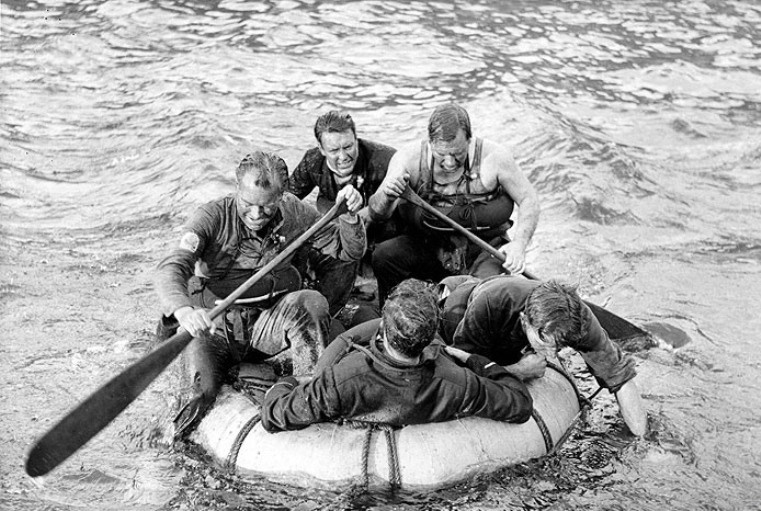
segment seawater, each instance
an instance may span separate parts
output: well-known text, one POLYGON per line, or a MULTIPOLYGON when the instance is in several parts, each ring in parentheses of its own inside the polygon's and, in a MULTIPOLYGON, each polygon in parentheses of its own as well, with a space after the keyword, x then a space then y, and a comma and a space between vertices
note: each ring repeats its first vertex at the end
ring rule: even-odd
MULTIPOLYGON (((19 350, 25 338, 3 340, 4 389, 0 419, 4 450, 0 463, 0 507, 4 509, 599 509, 759 509, 761 472, 760 427, 761 336, 761 230, 761 6, 755 1, 480 1, 476 2, 308 1, 3 1, 0 13, 0 137, 0 224, 4 254, 29 249, 41 264, 60 257, 63 238, 83 252, 152 266, 177 236, 177 229, 197 205, 233 190, 235 164, 254 146, 280 153, 292 169, 314 141, 311 128, 317 115, 331 108, 346 108, 358 124, 359 136, 397 146, 423 137, 429 112, 438 104, 456 100, 470 111, 475 133, 508 146, 540 195, 543 214, 527 259, 534 274, 577 284, 585 296, 659 335, 661 346, 636 353, 640 385, 650 414, 651 434, 639 442, 626 435, 610 396, 604 392, 578 432, 558 455, 515 467, 438 492, 405 494, 305 491, 261 481, 245 482, 208 468, 203 461, 151 441, 150 428, 172 391, 173 379, 161 378, 125 417, 43 481, 31 481, 22 474, 24 450, 60 413, 61 388, 83 399, 98 383, 77 384, 81 368, 104 362, 113 373, 148 349, 147 342, 124 341, 56 354, 52 337, 38 336, 39 352, 19 350), (38 408, 31 423, 26 405, 38 408)), ((104 308, 134 307, 100 293, 104 308)), ((6 295, 4 317, 24 317, 6 295)), ((147 338, 151 317, 135 328, 135 339, 147 338)), ((102 287, 119 284, 104 271, 102 287)), ((140 290, 139 300, 155 300, 148 291, 140 290)))

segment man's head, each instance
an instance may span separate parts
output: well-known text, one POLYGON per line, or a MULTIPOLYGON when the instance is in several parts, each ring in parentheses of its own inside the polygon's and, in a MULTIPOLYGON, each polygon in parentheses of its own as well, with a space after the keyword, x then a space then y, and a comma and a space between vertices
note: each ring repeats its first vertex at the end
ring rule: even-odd
POLYGON ((469 143, 472 136, 470 119, 465 109, 455 103, 449 103, 436 108, 429 119, 428 132, 432 156, 443 172, 448 173, 456 172, 463 168, 468 156, 469 143))
POLYGON ((276 214, 284 191, 288 183, 288 170, 285 161, 277 155, 260 151, 256 151, 243 158, 236 170, 237 185, 236 196, 236 204, 238 215, 246 226, 251 230, 258 231, 265 227, 276 214))
POLYGON ((437 297, 433 286, 417 279, 407 279, 395 287, 387 298, 382 311, 383 332, 392 348, 404 355, 410 357, 416 357, 420 355, 425 347, 433 340, 437 332, 439 323, 439 310, 437 304, 437 297))
POLYGON ((550 345, 578 347, 588 334, 591 322, 591 311, 583 302, 574 287, 564 285, 554 281, 548 281, 535 288, 528 297, 522 316, 524 328, 531 341, 532 333, 539 337, 539 342, 550 345))
POLYGON ((325 157, 328 167, 337 177, 337 181, 342 184, 348 180, 352 173, 358 157, 358 141, 356 135, 356 128, 351 116, 347 113, 333 110, 322 115, 315 122, 314 131, 320 152, 325 157))

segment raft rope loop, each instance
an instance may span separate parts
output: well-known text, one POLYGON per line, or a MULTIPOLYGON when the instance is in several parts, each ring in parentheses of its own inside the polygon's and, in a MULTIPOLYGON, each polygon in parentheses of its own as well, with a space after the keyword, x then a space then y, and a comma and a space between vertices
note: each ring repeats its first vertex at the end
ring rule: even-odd
POLYGON ((548 455, 556 452, 565 442, 570 436, 575 429, 582 414, 585 410, 592 406, 592 401, 599 393, 603 387, 598 387, 596 391, 589 397, 583 396, 574 379, 568 371, 563 363, 562 359, 557 356, 558 365, 548 359, 547 366, 558 372, 570 382, 576 394, 580 407, 579 411, 574 418, 572 422, 558 441, 554 446, 551 439, 548 445, 547 440, 549 432, 548 430, 545 436, 546 424, 539 424, 541 418, 535 409, 531 414, 537 422, 544 438, 546 448, 549 444, 547 451, 548 455), (538 416, 540 420, 536 420, 538 416))
POLYGON ((552 437, 550 432, 544 420, 536 408, 532 409, 532 417, 535 421, 542 435, 545 446, 545 449, 548 454, 553 450, 554 446, 552 437))
POLYGON ((389 482, 392 489, 400 488, 402 484, 398 452, 398 446, 395 433, 395 428, 389 425, 383 424, 368 423, 360 421, 347 421, 345 423, 357 428, 365 428, 365 433, 362 451, 361 469, 362 469, 361 475, 362 485, 365 489, 369 487, 369 463, 370 449, 373 433, 378 430, 383 431, 385 435, 388 450, 389 482))
POLYGON ((243 427, 238 433, 227 457, 225 465, 228 471, 235 473, 237 464, 237 460, 242 444, 254 427, 260 422, 261 418, 260 414, 257 413, 247 421, 243 427))

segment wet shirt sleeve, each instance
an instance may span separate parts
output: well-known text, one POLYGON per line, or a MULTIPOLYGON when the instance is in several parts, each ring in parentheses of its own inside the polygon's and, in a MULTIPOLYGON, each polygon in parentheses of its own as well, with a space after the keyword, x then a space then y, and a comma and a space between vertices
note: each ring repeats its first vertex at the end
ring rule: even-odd
POLYGON ((533 407, 533 401, 528 389, 522 381, 508 372, 501 366, 482 356, 476 355, 471 355, 466 362, 466 390, 463 400, 461 410, 458 416, 473 416, 508 422, 521 423, 525 422, 530 418, 533 407))
POLYGON ((322 164, 322 157, 317 148, 314 148, 307 151, 302 159, 294 170, 289 179, 289 191, 301 200, 312 192, 317 184, 313 178, 314 169, 319 169, 322 164))
POLYGON ((629 355, 623 352, 620 347, 611 341, 608 335, 592 312, 588 311, 592 319, 588 335, 578 346, 572 346, 584 359, 592 374, 601 386, 615 393, 627 382, 636 376, 636 365, 634 359, 629 355))
POLYGON ((192 305, 187 292, 187 281, 193 275, 195 264, 203 252, 208 241, 215 231, 219 221, 208 207, 200 207, 184 227, 178 243, 158 265, 155 274, 155 285, 164 315, 169 317, 179 308, 192 305))
POLYGON ((328 368, 315 376, 312 380, 305 384, 299 384, 295 378, 289 377, 279 380, 274 386, 269 389, 264 398, 261 409, 261 420, 263 428, 270 432, 297 430, 305 428, 314 423, 329 421, 340 417, 340 404, 332 370, 328 368))
POLYGON ((340 215, 338 220, 330 223, 313 237, 312 246, 324 254, 345 261, 359 261, 366 251, 366 240, 365 227, 362 219, 358 216, 350 217, 346 215, 340 215))
POLYGON ((469 352, 485 356, 504 366, 517 362, 521 356, 521 349, 528 344, 518 327, 519 309, 523 304, 521 296, 502 282, 507 278, 495 278, 477 285, 471 293, 462 319, 456 328, 452 339, 455 346, 469 352))

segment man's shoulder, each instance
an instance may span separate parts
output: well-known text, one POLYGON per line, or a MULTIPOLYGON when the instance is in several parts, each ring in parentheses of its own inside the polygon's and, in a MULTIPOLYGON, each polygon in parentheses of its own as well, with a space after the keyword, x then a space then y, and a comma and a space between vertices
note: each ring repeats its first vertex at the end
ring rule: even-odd
POLYGON ((532 291, 542 283, 540 281, 530 280, 522 276, 516 275, 497 275, 485 278, 474 287, 473 287, 469 295, 469 305, 478 302, 489 304, 493 307, 497 304, 502 308, 511 303, 513 307, 522 308, 532 291))
POLYGON ((396 148, 382 143, 362 138, 358 138, 358 144, 361 150, 365 151, 369 154, 387 154, 390 156, 397 152, 396 148))
POLYGON ((453 385, 456 387, 465 387, 470 374, 476 375, 467 368, 458 364, 445 354, 441 345, 432 345, 426 348, 425 355, 429 360, 434 369, 434 378, 448 385, 453 385))
POLYGON ((209 222, 222 221, 230 215, 235 213, 235 196, 231 194, 226 196, 216 199, 210 201, 197 207, 190 221, 191 223, 201 221, 209 222))
POLYGON ((340 388, 347 386, 354 387, 362 384, 363 380, 375 380, 371 377, 366 377, 370 374, 375 372, 366 354, 358 350, 351 350, 344 356, 337 361, 330 367, 336 387, 340 388))
POLYGON ((420 169, 420 160, 422 152, 422 148, 425 143, 425 140, 417 140, 403 144, 394 154, 393 158, 396 168, 401 167, 411 175, 411 183, 415 184, 414 180, 418 174, 420 169))
POLYGON ((316 146, 307 150, 298 164, 294 172, 297 170, 301 172, 308 172, 312 173, 321 171, 323 165, 324 157, 317 146, 316 146))
POLYGON ((482 165, 490 166, 491 164, 502 166, 506 164, 514 163, 514 158, 512 150, 504 144, 492 140, 481 138, 482 145, 481 154, 482 165))

